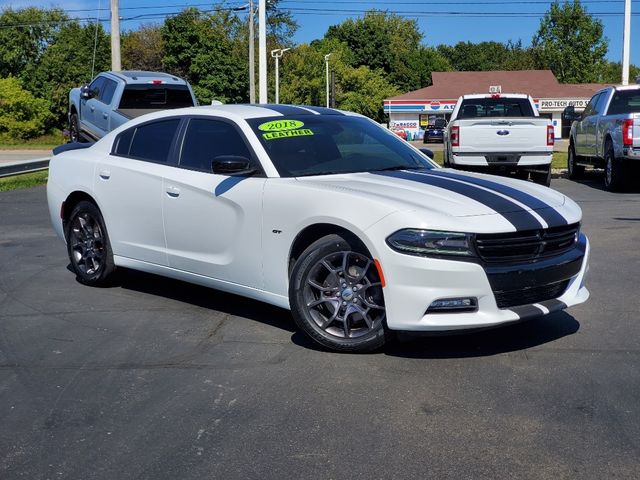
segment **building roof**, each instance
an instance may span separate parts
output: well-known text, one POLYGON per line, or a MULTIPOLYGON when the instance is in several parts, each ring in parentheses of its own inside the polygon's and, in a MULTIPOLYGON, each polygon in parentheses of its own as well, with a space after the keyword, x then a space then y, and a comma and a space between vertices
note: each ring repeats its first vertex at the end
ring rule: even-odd
POLYGON ((551 98, 590 97, 598 90, 607 85, 601 84, 563 84, 559 83, 551 70, 523 70, 517 71, 432 72, 433 85, 387 99, 394 101, 410 101, 441 99, 457 99, 460 95, 475 93, 488 93, 490 86, 500 85, 503 93, 525 93, 534 98, 551 98))

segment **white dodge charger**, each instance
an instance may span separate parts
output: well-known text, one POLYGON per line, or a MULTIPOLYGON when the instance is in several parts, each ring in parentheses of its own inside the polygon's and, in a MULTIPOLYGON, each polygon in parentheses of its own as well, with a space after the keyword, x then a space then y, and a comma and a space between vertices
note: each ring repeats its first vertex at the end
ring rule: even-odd
POLYGON ((118 266, 141 270, 223 290, 290 309, 297 326, 319 344, 338 351, 367 351, 382 346, 390 330, 446 331, 494 326, 551 313, 588 300, 589 293, 584 284, 589 252, 588 240, 580 230, 581 210, 572 200, 554 190, 524 181, 441 169, 419 150, 361 115, 323 108, 276 105, 227 105, 176 110, 148 114, 124 125, 88 148, 73 145, 52 157, 47 192, 51 218, 57 234, 66 241, 71 265, 81 283, 98 286, 111 281, 118 266))

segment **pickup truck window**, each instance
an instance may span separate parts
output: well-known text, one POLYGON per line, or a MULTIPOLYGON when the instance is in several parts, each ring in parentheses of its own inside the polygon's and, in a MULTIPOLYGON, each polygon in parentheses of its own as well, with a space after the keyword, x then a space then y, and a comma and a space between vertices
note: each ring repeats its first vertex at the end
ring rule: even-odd
POLYGON ((530 103, 527 98, 478 98, 474 99, 463 99, 457 118, 462 119, 492 117, 530 117, 535 116, 530 103))
POLYGON ((603 114, 604 112, 606 103, 608 99, 608 95, 607 92, 603 92, 598 99, 596 104, 595 105, 595 112, 599 115, 603 114))
POLYGON ((597 103, 599 99, 602 94, 598 93, 592 97, 585 109, 583 113, 583 117, 586 117, 594 114, 596 110, 595 111, 595 106, 597 103))
POLYGON ((640 112, 640 90, 630 90, 624 91, 616 91, 610 104, 608 113, 609 115, 640 112))
POLYGON ((93 92, 95 98, 99 97, 99 96, 102 91, 104 86, 105 78, 101 76, 99 76, 89 85, 89 89, 93 92))
POLYGON ((147 84, 133 84, 125 87, 118 109, 122 110, 127 109, 170 109, 188 107, 193 106, 193 101, 188 87, 184 85, 171 85, 161 84, 151 87, 147 84))
POLYGON ((112 103, 111 102, 114 94, 118 84, 114 81, 109 79, 105 79, 105 82, 101 93, 99 99, 103 103, 108 105, 112 103))

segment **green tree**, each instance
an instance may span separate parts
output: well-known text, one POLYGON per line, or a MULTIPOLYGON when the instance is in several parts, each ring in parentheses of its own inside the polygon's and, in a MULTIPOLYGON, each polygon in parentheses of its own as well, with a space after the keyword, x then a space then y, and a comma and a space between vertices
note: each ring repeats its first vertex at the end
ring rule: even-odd
MULTIPOLYGON (((608 83, 617 84, 621 83, 622 73, 622 67, 621 62, 607 62, 603 70, 602 75, 600 82, 604 83, 608 83)), ((636 78, 640 75, 640 67, 630 64, 629 69, 629 82, 634 83, 636 78)))
POLYGON ((383 107, 383 100, 400 93, 399 89, 390 83, 381 69, 373 70, 366 66, 355 67, 350 64, 351 54, 347 45, 335 40, 324 40, 300 45, 287 54, 286 65, 282 70, 281 83, 281 98, 284 103, 315 105, 326 105, 326 79, 324 55, 331 52, 330 64, 335 74, 336 92, 336 107, 357 112, 379 121, 384 120, 383 107))
POLYGON ((0 77, 6 77, 10 75, 22 77, 28 66, 34 66, 38 64, 42 56, 48 47, 55 39, 61 27, 68 19, 67 15, 60 9, 54 9, 48 10, 30 7, 18 10, 7 8, 0 13, 0 60, 0 77))
POLYGON ((366 66, 373 70, 380 69, 387 75, 390 82, 404 91, 414 90, 422 86, 422 72, 415 68, 415 56, 419 50, 423 36, 415 20, 408 20, 391 13, 372 10, 359 19, 349 19, 338 25, 330 26, 324 38, 345 43, 351 52, 350 62, 353 67, 366 66))
POLYGON ((161 30, 164 43, 163 69, 187 79, 192 84, 194 92, 201 103, 210 103, 213 99, 228 103, 244 102, 248 97, 248 75, 246 59, 240 58, 243 53, 238 46, 241 36, 241 21, 229 11, 216 11, 208 15, 194 8, 189 8, 177 15, 166 20, 161 30))
POLYGON ((14 77, 0 79, 0 141, 7 142, 14 142, 18 140, 24 140, 42 135, 46 132, 46 126, 51 116, 49 109, 49 102, 43 99, 36 98, 29 92, 22 88, 20 81, 14 77))
POLYGON ((122 63, 123 69, 128 70, 159 71, 162 69, 162 61, 164 53, 164 43, 162 35, 161 27, 157 25, 145 25, 134 31, 126 32, 122 38, 122 63))
POLYGON ((579 0, 561 3, 556 0, 542 19, 539 28, 532 41, 533 53, 539 68, 550 68, 561 83, 581 83, 596 82, 601 79, 606 62, 605 58, 608 48, 608 41, 603 35, 603 27, 602 22, 592 17, 582 5, 579 0))
POLYGON ((61 28, 55 40, 45 51, 38 65, 27 70, 25 84, 36 96, 50 100, 53 117, 56 126, 66 125, 67 119, 69 90, 82 84, 90 82, 93 76, 101 71, 108 70, 110 66, 110 39, 100 24, 88 24, 84 26, 77 22, 67 24, 61 28))

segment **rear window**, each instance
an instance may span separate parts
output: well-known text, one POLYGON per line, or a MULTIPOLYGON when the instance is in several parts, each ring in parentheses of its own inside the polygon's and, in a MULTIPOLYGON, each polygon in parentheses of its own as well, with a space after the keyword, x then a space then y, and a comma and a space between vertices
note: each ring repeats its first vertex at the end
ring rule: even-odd
POLYGON ((501 97, 499 98, 489 98, 463 99, 457 118, 460 119, 466 119, 492 117, 530 117, 535 116, 528 98, 509 98, 501 97))
POLYGON ((186 85, 168 85, 162 84, 156 85, 139 84, 135 85, 127 85, 124 91, 118 109, 170 109, 194 106, 190 91, 186 85))
POLYGON ((633 113, 640 112, 640 90, 624 90, 622 91, 617 91, 614 95, 610 103, 608 114, 614 114, 633 113))

